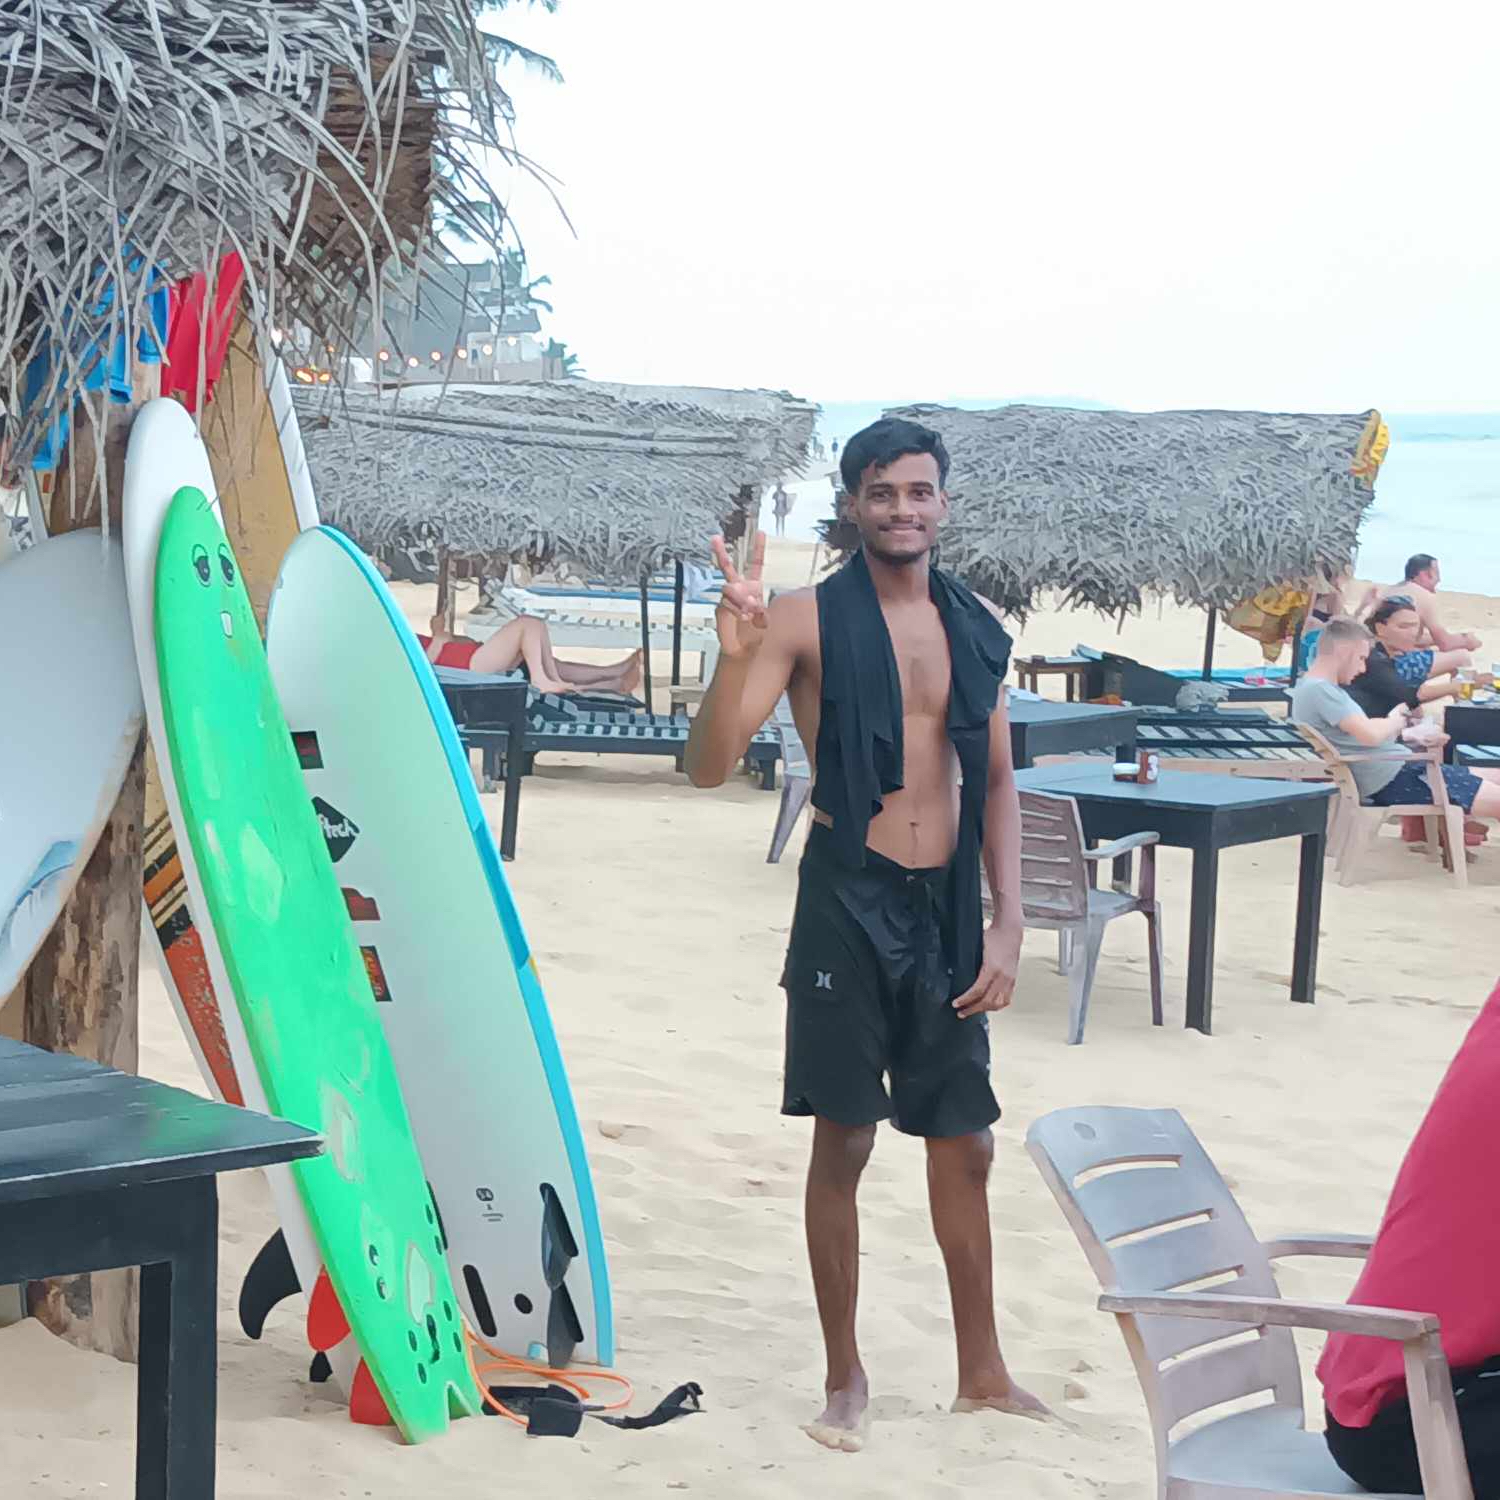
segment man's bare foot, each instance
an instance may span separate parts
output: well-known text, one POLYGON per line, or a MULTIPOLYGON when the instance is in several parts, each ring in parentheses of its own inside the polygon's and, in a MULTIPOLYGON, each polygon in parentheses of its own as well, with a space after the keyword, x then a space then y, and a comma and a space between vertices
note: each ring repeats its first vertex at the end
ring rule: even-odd
POLYGON ((1038 1398, 1017 1385, 1007 1375, 974 1382, 972 1389, 960 1391, 951 1408, 954 1413, 971 1413, 985 1411, 996 1411, 1044 1421, 1053 1419, 1055 1414, 1038 1398))
POLYGON ((623 671, 619 681, 619 691, 627 695, 634 694, 641 682, 643 673, 642 660, 642 653, 638 650, 633 655, 623 671))
POLYGON ((862 1375, 845 1388, 828 1392, 826 1408, 817 1420, 806 1425, 803 1430, 816 1442, 834 1451, 857 1452, 863 1448, 867 1431, 868 1386, 862 1375))

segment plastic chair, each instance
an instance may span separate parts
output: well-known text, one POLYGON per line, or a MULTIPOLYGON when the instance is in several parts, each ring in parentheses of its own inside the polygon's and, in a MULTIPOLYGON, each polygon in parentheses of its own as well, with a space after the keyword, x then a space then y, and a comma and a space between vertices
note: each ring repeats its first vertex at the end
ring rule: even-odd
POLYGON ((1220 1175, 1177 1110, 1089 1107, 1056 1111, 1034 1122, 1026 1146, 1105 1289, 1098 1306, 1115 1315, 1134 1363, 1151 1420, 1156 1452, 1159 1500, 1286 1500, 1367 1494, 1335 1465, 1321 1434, 1305 1431, 1301 1376, 1291 1328, 1358 1334, 1401 1342, 1425 1496, 1430 1500, 1473 1500, 1448 1370, 1435 1316, 1380 1308, 1295 1302, 1281 1298, 1271 1266, 1274 1259, 1296 1255, 1365 1257, 1371 1239, 1344 1235, 1303 1235, 1261 1243, 1220 1175), (1224 1414, 1215 1410, 1258 1395, 1264 1404, 1224 1414), (1209 1418, 1185 1433, 1177 1430, 1188 1418, 1209 1418), (1208 1290, 1178 1290, 1217 1278, 1208 1290))
POLYGON ((1119 917, 1139 913, 1146 918, 1153 1025, 1163 1024, 1161 915, 1155 892, 1155 858, 1158 836, 1154 831, 1135 834, 1092 849, 1086 848, 1076 801, 1069 797, 1030 791, 1019 792, 1022 826, 1022 896, 1024 925, 1059 933, 1059 969, 1071 978, 1071 999, 1067 1038, 1069 1044, 1081 1044, 1105 926, 1119 917), (1133 892, 1122 881, 1103 891, 1097 889, 1097 871, 1100 861, 1119 859, 1141 849, 1140 886, 1133 892))

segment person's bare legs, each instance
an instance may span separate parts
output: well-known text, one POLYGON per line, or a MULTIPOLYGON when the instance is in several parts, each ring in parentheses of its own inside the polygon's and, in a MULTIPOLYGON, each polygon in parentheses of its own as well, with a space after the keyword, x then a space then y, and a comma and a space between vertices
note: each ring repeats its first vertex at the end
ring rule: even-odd
POLYGON ((533 686, 545 691, 560 693, 574 692, 583 687, 632 693, 640 678, 639 653, 634 653, 620 662, 600 667, 561 662, 555 656, 545 622, 538 618, 527 616, 522 621, 528 628, 521 640, 533 686))
MULTIPOLYGON (((477 648, 469 663, 469 670, 484 673, 502 673, 514 670, 523 661, 523 643, 526 621, 523 617, 506 622, 477 648)), ((436 644, 438 637, 435 631, 433 638, 436 644)))
POLYGON ((953 1410, 963 1412, 991 1409, 1036 1417, 1049 1416, 1048 1408, 1013 1382, 1001 1356, 994 1312, 992 1251, 987 1188, 994 1143, 989 1129, 965 1136, 927 1140, 929 1197, 934 1228, 947 1271, 957 1347, 958 1385, 953 1410))
POLYGON ((1479 776, 1483 783, 1477 793, 1468 814, 1470 818, 1487 819, 1500 819, 1500 773, 1492 768, 1477 770, 1475 774, 1479 776))
POLYGON ((830 1448, 853 1452, 863 1447, 868 1386, 856 1342, 859 1236, 856 1198, 859 1181, 872 1149, 876 1126, 843 1127, 821 1117, 816 1119, 805 1197, 806 1234, 815 1295, 824 1338, 826 1358, 826 1406, 819 1418, 804 1429, 814 1440, 830 1448))
POLYGON ((580 686, 612 691, 633 692, 640 682, 642 674, 642 652, 637 650, 619 662, 602 665, 576 663, 554 658, 556 672, 564 680, 580 686))

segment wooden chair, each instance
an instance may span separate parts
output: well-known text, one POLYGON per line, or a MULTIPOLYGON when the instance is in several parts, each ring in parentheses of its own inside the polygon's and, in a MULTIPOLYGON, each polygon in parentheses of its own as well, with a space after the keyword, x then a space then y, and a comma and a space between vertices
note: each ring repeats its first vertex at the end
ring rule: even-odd
POLYGON ((1159 1500, 1286 1500, 1367 1494, 1336 1466, 1321 1435, 1305 1431, 1301 1376, 1291 1328, 1349 1333, 1401 1342, 1426 1500, 1474 1500, 1436 1316, 1371 1307, 1293 1302, 1282 1299, 1271 1267, 1274 1259, 1297 1255, 1365 1257, 1372 1241, 1355 1236, 1307 1235, 1259 1242, 1229 1189, 1177 1111, 1090 1107, 1056 1111, 1035 1122, 1027 1134, 1027 1148, 1077 1237, 1103 1289, 1098 1306, 1115 1315, 1134 1363, 1151 1421, 1156 1451, 1159 1500), (1224 1413, 1224 1406, 1269 1395, 1269 1403, 1224 1413), (1177 1289, 1218 1277, 1209 1290, 1177 1289), (1184 1433, 1176 1429, 1190 1418, 1208 1418, 1184 1433))
POLYGON ((1351 756, 1338 751, 1320 731, 1301 723, 1295 728, 1320 755, 1338 791, 1328 847, 1341 885, 1352 885, 1366 861, 1383 824, 1404 817, 1421 817, 1427 827, 1427 850, 1430 859, 1440 859, 1462 889, 1467 886, 1463 810, 1451 804, 1441 769, 1441 757, 1437 750, 1402 758, 1386 750, 1351 756), (1424 765, 1433 794, 1432 804, 1373 806, 1363 803, 1352 771, 1355 764, 1376 761, 1388 762, 1399 758, 1404 765, 1409 759, 1424 765))
POLYGON ((1119 917, 1139 913, 1146 918, 1153 1024, 1162 1025, 1162 946, 1160 908, 1155 895, 1155 858, 1158 835, 1154 832, 1137 833, 1091 850, 1085 846, 1077 804, 1072 798, 1030 791, 1019 792, 1022 824, 1022 897, 1025 926, 1059 932, 1059 968, 1071 979, 1071 1000, 1067 1039, 1070 1044, 1081 1044, 1105 926, 1119 917), (1128 889, 1128 875, 1103 892, 1097 888, 1097 870, 1101 860, 1120 860, 1141 849, 1141 874, 1137 891, 1128 889))

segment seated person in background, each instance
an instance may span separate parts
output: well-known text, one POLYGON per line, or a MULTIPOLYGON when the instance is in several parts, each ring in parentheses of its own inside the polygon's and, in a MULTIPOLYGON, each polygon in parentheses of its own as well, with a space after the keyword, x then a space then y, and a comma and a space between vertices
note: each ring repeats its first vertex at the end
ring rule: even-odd
MULTIPOLYGON (((1500 1175, 1500 1135, 1494 1128, 1496 1100, 1500 1098, 1500 990, 1490 996, 1454 1058, 1403 1161, 1366 1266, 1349 1299, 1352 1304, 1434 1313, 1440 1320, 1443 1350, 1452 1371, 1459 1425, 1476 1500, 1500 1498, 1500 1220, 1491 1188, 1500 1175)), ((1318 1366, 1328 1416, 1326 1441, 1338 1466, 1363 1488, 1383 1493, 1420 1494, 1422 1490, 1400 1343, 1371 1337, 1332 1334, 1318 1366)))
POLYGON ((1352 571, 1347 567, 1336 574, 1330 575, 1320 569, 1315 579, 1314 590, 1301 637, 1301 647, 1298 670, 1305 673, 1316 652, 1316 645, 1323 626, 1331 619, 1347 613, 1344 596, 1352 581, 1352 571))
POLYGON ((1349 685, 1349 694, 1371 718, 1383 716, 1400 702, 1415 710, 1422 704, 1457 694, 1456 680, 1443 683, 1430 680, 1472 665, 1472 657, 1468 651, 1438 651, 1414 648, 1421 631, 1421 622, 1414 605, 1399 595, 1381 602, 1364 622, 1376 637, 1364 672, 1349 685))
POLYGON ((1446 629, 1438 618, 1436 591, 1442 578, 1437 558, 1427 554, 1417 554, 1408 559, 1403 582, 1368 589, 1357 612, 1362 619, 1366 619, 1373 608, 1386 599, 1405 597, 1411 602, 1421 621, 1422 631, 1417 644, 1434 646, 1440 651, 1477 651, 1483 643, 1473 632, 1454 633, 1446 629))
MULTIPOLYGON (((1366 626, 1343 617, 1332 620, 1323 629, 1312 667, 1291 692, 1291 718, 1318 731, 1348 762, 1363 803, 1376 806, 1429 805, 1434 801, 1427 760, 1416 760, 1400 739, 1412 716, 1406 702, 1398 702, 1383 716, 1371 718, 1352 697, 1347 687, 1364 672, 1374 641, 1366 626)), ((1461 766, 1441 766, 1450 802, 1478 818, 1500 819, 1500 776, 1500 771, 1482 774, 1461 766)))
POLYGON ((588 691, 634 694, 642 675, 641 651, 636 651, 619 662, 598 667, 558 660, 553 653, 546 624, 537 617, 523 616, 509 621, 482 644, 447 632, 442 614, 431 616, 429 636, 417 635, 431 663, 483 673, 506 673, 522 665, 532 686, 539 691, 560 694, 588 691))

